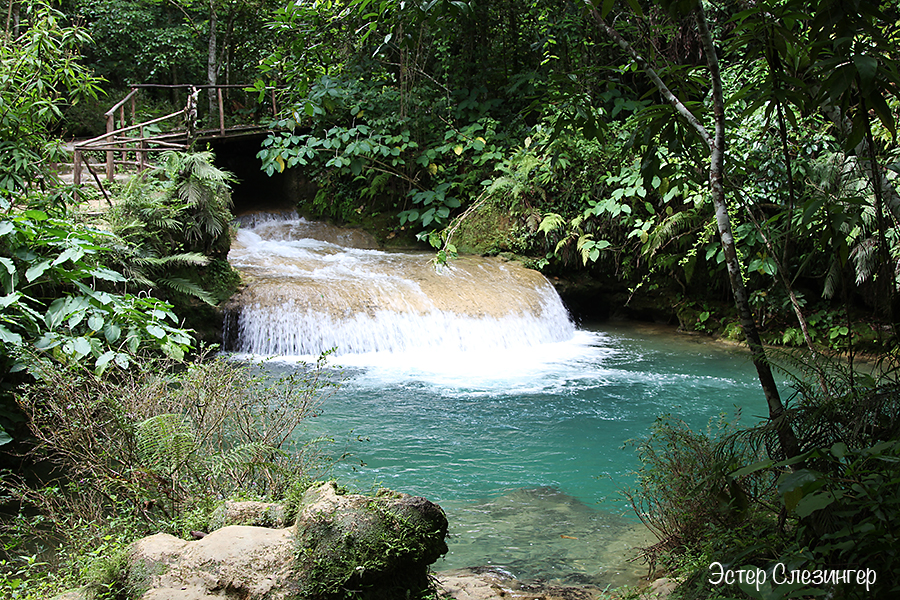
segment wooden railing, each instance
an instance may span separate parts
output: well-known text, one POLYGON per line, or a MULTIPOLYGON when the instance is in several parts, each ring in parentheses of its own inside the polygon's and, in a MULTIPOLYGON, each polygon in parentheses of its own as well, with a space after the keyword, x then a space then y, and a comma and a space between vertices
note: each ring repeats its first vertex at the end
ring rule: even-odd
MULTIPOLYGON (((77 185, 81 184, 82 167, 85 166, 105 195, 100 178, 84 155, 88 152, 97 151, 106 153, 105 174, 107 181, 114 181, 116 164, 135 166, 139 172, 148 167, 147 154, 169 150, 186 150, 197 140, 261 132, 268 128, 262 124, 238 125, 226 129, 223 90, 231 88, 247 89, 248 85, 173 85, 140 84, 132 86, 131 91, 104 114, 106 118, 106 134, 74 144, 73 182, 77 185), (187 89, 188 93, 186 106, 182 109, 167 115, 136 124, 137 97, 139 90, 150 88, 174 89, 187 89), (218 128, 202 130, 197 128, 197 102, 200 90, 216 88, 218 104, 218 128), (176 120, 176 125, 167 132, 148 134, 146 127, 176 120), (131 126, 126 123, 125 106, 130 100, 131 126), (136 156, 136 161, 127 161, 129 152, 136 156), (118 162, 115 157, 117 153, 121 156, 118 162), (117 129, 116 119, 117 113, 119 122, 117 129)), ((271 89, 272 114, 276 114, 275 90, 271 89)))

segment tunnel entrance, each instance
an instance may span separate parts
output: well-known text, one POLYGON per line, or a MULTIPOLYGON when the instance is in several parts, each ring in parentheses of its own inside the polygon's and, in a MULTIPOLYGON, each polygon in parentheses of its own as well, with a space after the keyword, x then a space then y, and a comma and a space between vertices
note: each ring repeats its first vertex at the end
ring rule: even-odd
POLYGON ((229 171, 235 175, 238 181, 233 187, 232 196, 234 206, 233 211, 235 215, 253 211, 278 211, 296 207, 297 203, 315 194, 315 185, 307 181, 300 173, 298 169, 288 169, 283 173, 275 173, 271 177, 261 170, 261 160, 257 157, 262 141, 268 137, 266 133, 236 138, 215 139, 209 142, 209 147, 215 154, 215 163, 217 167, 229 171))

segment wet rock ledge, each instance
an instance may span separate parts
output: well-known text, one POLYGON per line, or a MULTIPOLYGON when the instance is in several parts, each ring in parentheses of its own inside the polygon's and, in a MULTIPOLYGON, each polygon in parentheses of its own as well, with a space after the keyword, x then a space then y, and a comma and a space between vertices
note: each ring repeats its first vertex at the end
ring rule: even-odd
MULTIPOLYGON (((227 503, 212 519, 219 528, 190 542, 162 533, 137 540, 129 550, 122 581, 114 585, 122 595, 143 600, 333 600, 350 597, 362 600, 384 600, 435 597, 469 600, 517 599, 524 600, 593 600, 601 591, 590 586, 568 588, 514 580, 507 574, 486 569, 467 569, 430 575, 428 567, 448 550, 445 541, 448 523, 441 507, 425 499, 385 490, 374 496, 341 493, 333 483, 325 483, 307 490, 293 524, 286 527, 284 506, 261 503, 227 503)), ((61 595, 56 600, 82 600, 92 595, 88 588, 61 595)))

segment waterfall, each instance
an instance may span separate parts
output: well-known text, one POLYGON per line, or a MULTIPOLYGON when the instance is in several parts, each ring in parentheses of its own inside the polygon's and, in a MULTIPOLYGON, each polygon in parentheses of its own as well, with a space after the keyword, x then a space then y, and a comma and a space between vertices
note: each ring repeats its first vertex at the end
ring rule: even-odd
POLYGON ((568 340, 574 335, 574 325, 555 290, 542 274, 498 258, 462 257, 436 268, 432 254, 417 252, 383 252, 366 233, 303 220, 295 215, 256 215, 244 219, 228 259, 242 274, 248 285, 226 305, 226 349, 262 355, 315 355, 335 347, 337 355, 379 352, 412 352, 436 349, 466 352, 510 349, 568 340))

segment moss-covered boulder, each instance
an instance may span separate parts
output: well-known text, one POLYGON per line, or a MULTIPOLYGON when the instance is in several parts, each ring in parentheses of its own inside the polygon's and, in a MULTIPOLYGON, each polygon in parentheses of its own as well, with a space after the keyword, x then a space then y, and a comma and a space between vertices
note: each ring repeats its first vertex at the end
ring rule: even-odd
MULTIPOLYGON (((195 541, 185 541, 163 533, 136 541, 129 553, 126 581, 120 586, 140 600, 209 600, 217 597, 250 600, 329 600, 337 598, 385 599, 422 597, 430 593, 428 566, 446 552, 447 520, 441 508, 425 499, 386 491, 373 496, 341 493, 333 483, 313 487, 304 495, 295 525, 279 529, 238 525, 224 526, 195 541)), ((261 514, 284 514, 271 506, 232 505, 230 517, 240 521, 250 513, 254 520, 261 514)), ((226 510, 222 520, 230 520, 226 510)))
POLYGON ((348 590, 353 590, 357 597, 367 599, 415 598, 425 596, 429 589, 428 566, 446 552, 447 521, 442 509, 424 498, 395 493, 384 490, 374 497, 341 494, 334 484, 329 483, 309 490, 304 498, 295 526, 297 566, 304 596, 312 598, 345 598, 348 590))

